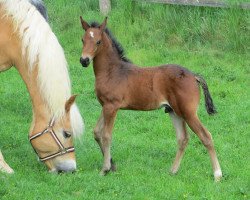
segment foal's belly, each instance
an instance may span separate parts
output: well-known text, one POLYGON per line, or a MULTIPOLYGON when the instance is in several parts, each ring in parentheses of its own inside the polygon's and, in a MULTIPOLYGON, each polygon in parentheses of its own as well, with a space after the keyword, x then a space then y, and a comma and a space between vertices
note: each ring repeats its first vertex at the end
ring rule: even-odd
POLYGON ((160 98, 156 98, 158 97, 155 95, 148 95, 150 94, 143 95, 138 94, 136 97, 132 98, 131 98, 127 101, 125 101, 125 103, 121 109, 135 110, 139 110, 146 111, 158 109, 160 108, 162 104, 160 98))

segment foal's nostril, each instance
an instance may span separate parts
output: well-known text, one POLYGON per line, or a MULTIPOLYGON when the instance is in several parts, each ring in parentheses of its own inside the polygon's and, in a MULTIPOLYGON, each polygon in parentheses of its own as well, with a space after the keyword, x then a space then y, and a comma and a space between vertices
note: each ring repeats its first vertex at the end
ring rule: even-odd
POLYGON ((80 61, 80 63, 83 65, 85 62, 85 58, 84 60, 81 56, 80 61))
POLYGON ((84 59, 81 57, 80 58, 80 63, 82 64, 84 59))

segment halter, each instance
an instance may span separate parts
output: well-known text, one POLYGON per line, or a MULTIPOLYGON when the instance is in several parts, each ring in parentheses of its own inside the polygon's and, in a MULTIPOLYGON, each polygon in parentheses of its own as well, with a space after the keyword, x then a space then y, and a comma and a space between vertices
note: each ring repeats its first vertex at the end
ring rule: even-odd
POLYGON ((67 153, 74 152, 74 147, 71 147, 65 148, 56 135, 53 129, 54 123, 55 121, 54 116, 50 121, 46 129, 41 132, 38 133, 30 137, 29 138, 31 144, 34 150, 38 156, 40 160, 41 161, 43 162, 65 154, 67 153), (50 133, 51 135, 54 139, 60 150, 58 152, 45 157, 41 158, 33 146, 31 141, 38 138, 39 137, 46 133, 50 133))

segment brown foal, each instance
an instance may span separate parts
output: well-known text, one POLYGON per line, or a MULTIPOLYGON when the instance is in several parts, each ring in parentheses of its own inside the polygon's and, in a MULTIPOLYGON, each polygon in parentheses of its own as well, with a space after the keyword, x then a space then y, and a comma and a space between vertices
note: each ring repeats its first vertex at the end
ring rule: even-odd
POLYGON ((85 33, 82 39, 83 43, 83 52, 80 59, 81 64, 86 68, 93 59, 94 72, 96 79, 95 83, 96 95, 102 107, 101 115, 94 130, 94 135, 95 139, 99 145, 105 160, 100 174, 104 175, 111 170, 115 170, 115 166, 111 156, 110 148, 111 146, 112 130, 118 109, 141 110, 152 110, 165 107, 165 112, 168 112, 175 128, 178 144, 178 148, 174 162, 171 169, 172 174, 177 174, 184 151, 189 139, 186 127, 186 123, 195 132, 209 152, 214 173, 215 180, 218 181, 222 176, 221 170, 214 147, 211 135, 200 121, 197 115, 197 110, 200 98, 199 85, 201 85, 204 91, 206 107, 208 114, 212 114, 216 112, 205 80, 201 77, 194 74, 181 66, 171 64, 154 67, 140 68, 132 63, 125 57, 121 46, 113 37, 110 32, 106 27, 107 17, 101 25, 94 23, 90 25, 80 17, 82 26, 85 31, 85 33))

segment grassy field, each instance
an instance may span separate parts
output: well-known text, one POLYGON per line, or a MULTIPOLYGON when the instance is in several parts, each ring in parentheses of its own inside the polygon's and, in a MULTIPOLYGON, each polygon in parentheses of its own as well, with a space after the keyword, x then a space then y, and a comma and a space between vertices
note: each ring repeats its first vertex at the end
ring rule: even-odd
POLYGON ((123 45, 129 58, 135 63, 142 66, 159 65, 165 63, 176 63, 204 76, 208 84, 218 112, 215 116, 211 117, 205 112, 204 103, 202 96, 199 112, 201 119, 213 135, 214 142, 224 175, 223 180, 219 183, 214 182, 209 157, 205 149, 197 137, 189 130, 191 139, 187 149, 179 172, 176 176, 172 176, 168 173, 176 152, 176 142, 174 130, 169 117, 161 110, 148 112, 120 111, 116 120, 113 137, 113 156, 118 168, 117 172, 104 177, 98 176, 102 165, 102 158, 98 147, 94 140, 92 131, 101 110, 94 91, 94 76, 92 66, 84 70, 79 63, 82 46, 80 38, 83 33, 79 20, 80 14, 87 20, 95 20, 101 22, 103 18, 98 11, 98 1, 88 0, 84 1, 80 0, 71 1, 65 0, 45 0, 49 15, 49 22, 63 47, 67 58, 72 82, 73 92, 80 94, 77 101, 86 125, 86 131, 81 141, 76 141, 76 149, 78 165, 77 173, 56 175, 47 173, 45 166, 37 162, 34 152, 27 139, 28 132, 32 117, 31 103, 24 84, 17 72, 14 68, 0 75, 0 114, 0 147, 7 161, 16 173, 12 175, 0 174, 0 199, 44 199, 48 200, 63 199, 183 199, 249 199, 250 179, 249 137, 250 127, 250 63, 249 58, 250 12, 245 10, 206 8, 199 8, 140 3, 132 3, 128 0, 122 1, 113 1, 112 5, 113 9, 109 16, 108 26, 123 45))

